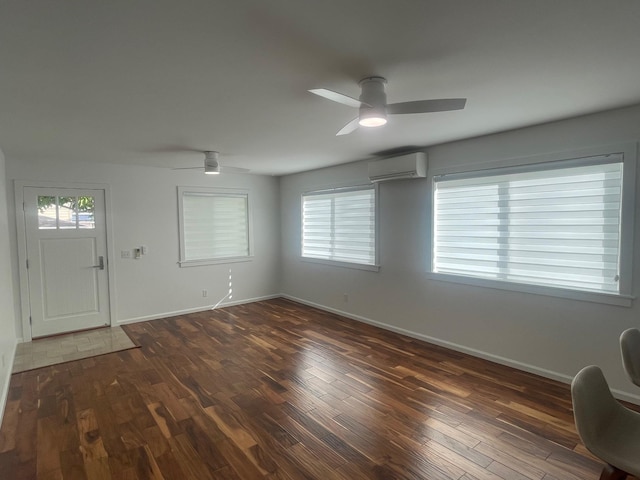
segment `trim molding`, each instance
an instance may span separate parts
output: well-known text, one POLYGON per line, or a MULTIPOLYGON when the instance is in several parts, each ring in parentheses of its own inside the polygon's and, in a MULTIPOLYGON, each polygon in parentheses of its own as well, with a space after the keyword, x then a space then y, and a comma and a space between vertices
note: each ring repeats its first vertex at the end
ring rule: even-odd
POLYGON ((119 320, 115 323, 118 325, 122 325, 166 318, 211 310, 218 308, 244 304, 273 299, 282 297, 284 295, 278 294, 272 294, 274 295, 269 295, 240 300, 220 303, 216 308, 212 305, 208 306, 203 306, 192 308, 169 312, 160 313, 149 315, 119 320))
POLYGON ((2 372, 4 376, 2 380, 2 384, 0 387, 0 426, 2 422, 6 406, 8 395, 10 381, 12 376, 12 372, 17 346, 17 341, 14 340, 12 346, 9 342, 9 350, 3 353, 5 356, 5 366, 2 372))
MULTIPOLYGON (((500 364, 567 384, 571 383, 573 377, 554 371, 545 369, 511 359, 468 347, 458 344, 394 326, 365 317, 322 305, 286 294, 282 294, 281 297, 309 306, 381 328, 390 331, 433 344, 500 364)), ((612 394, 617 398, 640 406, 640 395, 634 394, 617 389, 612 389, 612 394)))

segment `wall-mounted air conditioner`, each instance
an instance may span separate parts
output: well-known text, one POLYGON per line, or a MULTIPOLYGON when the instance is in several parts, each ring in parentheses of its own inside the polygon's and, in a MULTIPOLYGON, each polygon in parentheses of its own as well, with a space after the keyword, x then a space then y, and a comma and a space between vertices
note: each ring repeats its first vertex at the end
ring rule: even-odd
POLYGON ((423 152, 415 152, 404 155, 393 157, 375 161, 368 164, 368 168, 369 178, 371 182, 377 182, 402 179, 418 178, 422 178, 426 177, 426 154, 423 152))

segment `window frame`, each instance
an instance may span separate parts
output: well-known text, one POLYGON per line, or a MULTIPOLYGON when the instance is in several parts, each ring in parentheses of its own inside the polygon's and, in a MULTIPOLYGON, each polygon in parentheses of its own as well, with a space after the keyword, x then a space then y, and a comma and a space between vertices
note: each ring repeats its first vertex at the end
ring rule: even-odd
POLYGON ((303 192, 300 196, 300 257, 303 262, 313 263, 376 272, 380 270, 379 257, 379 184, 354 184, 336 185, 329 187, 316 188, 303 192), (304 242, 304 197, 306 196, 327 194, 352 191, 357 191, 359 190, 372 190, 374 194, 374 264, 366 264, 311 257, 303 256, 304 242))
POLYGON ((253 257, 253 232, 252 207, 251 194, 249 190, 244 189, 213 187, 193 187, 177 186, 178 206, 179 253, 178 265, 181 267, 187 267, 222 264, 252 261, 253 257), (185 259, 184 207, 183 202, 185 194, 198 194, 210 196, 241 197, 245 197, 247 204, 247 228, 248 254, 245 256, 223 257, 217 257, 205 259, 189 260, 185 259))
POLYGON ((427 279, 511 291, 542 295, 621 306, 630 307, 634 299, 632 277, 634 259, 635 255, 633 242, 635 227, 636 193, 637 143, 630 142, 534 156, 485 162, 472 165, 457 165, 441 168, 433 168, 428 171, 430 226, 431 230, 428 236, 427 279), (433 267, 434 259, 435 209, 435 179, 444 175, 486 175, 491 170, 496 170, 496 174, 507 173, 510 168, 516 170, 520 167, 538 167, 542 170, 582 165, 588 162, 589 157, 600 157, 621 154, 623 167, 621 215, 620 248, 619 252, 620 264, 620 292, 616 294, 584 291, 566 288, 537 285, 434 272, 433 267))

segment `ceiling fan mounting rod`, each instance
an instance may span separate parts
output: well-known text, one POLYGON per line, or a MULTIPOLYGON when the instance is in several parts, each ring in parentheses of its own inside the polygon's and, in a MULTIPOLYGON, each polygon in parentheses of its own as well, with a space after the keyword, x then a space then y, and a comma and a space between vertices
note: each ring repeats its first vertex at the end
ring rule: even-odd
POLYGON ((368 76, 361 79, 358 83, 361 85, 365 82, 371 81, 380 83, 384 84, 388 83, 385 77, 373 75, 374 76, 368 76))

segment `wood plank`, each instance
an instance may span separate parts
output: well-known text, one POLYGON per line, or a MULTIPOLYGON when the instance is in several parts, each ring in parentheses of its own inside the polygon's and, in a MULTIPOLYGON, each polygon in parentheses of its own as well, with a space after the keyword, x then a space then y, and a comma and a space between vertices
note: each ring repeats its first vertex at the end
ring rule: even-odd
POLYGON ((57 424, 56 420, 50 417, 39 418, 37 422, 37 449, 36 462, 38 475, 55 470, 60 470, 61 468, 59 452, 56 431, 57 424))
POLYGON ((176 478, 297 480, 302 479, 559 480, 596 480, 603 465, 581 445, 573 424, 570 393, 566 385, 281 299, 271 300, 130 325, 125 328, 140 348, 13 375, 0 437, 0 478, 15 480, 172 479, 176 478))
POLYGON ((0 431, 0 454, 15 449, 15 442, 19 419, 20 400, 14 400, 6 402, 2 428, 0 431))
POLYGON ((108 456, 101 437, 95 413, 91 408, 78 412, 77 417, 78 430, 80 441, 80 450, 86 462, 95 459, 103 458, 108 456))

